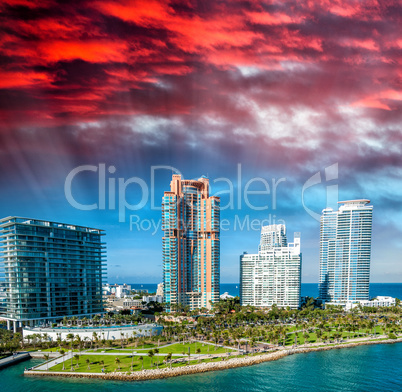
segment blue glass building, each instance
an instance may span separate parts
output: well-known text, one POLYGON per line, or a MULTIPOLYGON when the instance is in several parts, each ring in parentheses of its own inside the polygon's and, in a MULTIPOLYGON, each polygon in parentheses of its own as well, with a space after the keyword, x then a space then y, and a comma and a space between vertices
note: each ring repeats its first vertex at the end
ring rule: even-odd
POLYGON ((320 260, 319 297, 322 302, 333 302, 343 304, 350 302, 369 299, 370 264, 371 252, 372 218, 373 207, 369 205, 370 200, 362 199, 339 202, 340 206, 338 211, 334 211, 330 208, 323 209, 321 218, 320 241, 320 260))
POLYGON ((101 237, 105 234, 102 230, 66 224, 26 218, 12 217, 0 219, 0 260, 4 275, 5 299, 5 308, 0 316, 7 320, 8 329, 12 321, 14 330, 25 325, 37 325, 57 321, 66 316, 88 316, 103 313, 102 288, 103 278, 106 273, 105 247, 101 237))

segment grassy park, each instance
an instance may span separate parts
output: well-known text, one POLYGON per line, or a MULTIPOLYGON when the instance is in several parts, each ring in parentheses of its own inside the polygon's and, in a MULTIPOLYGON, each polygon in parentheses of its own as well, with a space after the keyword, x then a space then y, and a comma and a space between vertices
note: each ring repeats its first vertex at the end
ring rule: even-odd
POLYGON ((163 347, 158 347, 155 345, 151 345, 154 347, 149 347, 146 349, 132 347, 131 349, 126 348, 124 349, 106 349, 88 350, 88 352, 95 352, 102 353, 100 352, 111 353, 122 353, 126 352, 129 353, 133 352, 142 353, 142 352, 147 353, 149 349, 153 349, 157 348, 161 354, 164 353, 182 354, 187 355, 190 349, 190 354, 222 354, 228 351, 235 351, 235 349, 229 349, 222 347, 216 346, 211 344, 196 342, 191 343, 176 343, 163 347))
POLYGON ((171 353, 164 355, 156 355, 148 352, 143 355, 116 355, 118 356, 99 354, 101 355, 81 355, 75 354, 73 358, 69 359, 50 368, 48 370, 52 372, 66 372, 101 373, 103 369, 104 373, 117 371, 122 372, 140 371, 146 369, 162 369, 168 367, 174 368, 175 367, 186 366, 189 364, 197 364, 205 362, 214 362, 221 361, 223 357, 213 357, 201 359, 195 359, 194 357, 182 356, 176 356, 172 357, 171 353))

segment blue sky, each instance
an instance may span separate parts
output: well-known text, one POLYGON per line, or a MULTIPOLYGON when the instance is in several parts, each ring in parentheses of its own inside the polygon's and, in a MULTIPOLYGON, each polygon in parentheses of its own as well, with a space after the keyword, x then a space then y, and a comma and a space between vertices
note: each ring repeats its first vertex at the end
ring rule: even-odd
MULTIPOLYGON (((238 282, 239 257, 243 251, 257 252, 260 230, 247 227, 247 222, 269 220, 286 224, 290 241, 294 232, 302 232, 303 282, 318 282, 319 224, 305 207, 317 214, 326 206, 327 193, 333 196, 336 188, 340 199, 369 198, 373 206, 372 282, 402 282, 402 131, 401 4, 396 1, 383 2, 380 7, 376 1, 322 1, 301 3, 296 1, 141 1, 138 0, 105 1, 94 6, 93 2, 83 1, 74 5, 67 2, 5 1, 0 5, 2 24, 5 27, 0 45, 2 55, 0 64, 0 216, 16 215, 86 225, 106 230, 109 282, 150 283, 162 280, 162 231, 153 232, 152 224, 158 225, 160 210, 153 208, 150 198, 143 193, 145 188, 153 192, 155 208, 159 206, 163 192, 168 189, 172 170, 157 170, 154 183, 151 182, 152 166, 169 166, 181 172, 185 178, 210 177, 211 193, 222 196, 222 205, 228 205, 228 181, 233 185, 233 208, 223 209, 221 218, 228 230, 221 230, 221 282, 238 282), (105 185, 133 180, 124 193, 116 191, 116 206, 121 195, 128 204, 137 205, 143 198, 146 202, 138 211, 124 210, 126 221, 123 222, 117 208, 109 208, 109 194, 105 195, 105 207, 87 211, 75 208, 65 197, 65 182, 70 172, 84 164, 98 170, 81 172, 72 180, 71 191, 75 200, 82 204, 99 203, 99 166, 113 167, 112 173, 106 170, 105 185), (270 193, 248 197, 253 207, 247 206, 244 191, 250 180, 249 191, 263 191, 265 180, 270 186, 270 193), (337 175, 327 181, 325 169, 337 165, 337 175), (304 190, 304 206, 301 192, 311 178, 322 180, 304 190), (274 204, 272 181, 278 183, 274 204), (130 230, 130 214, 140 226, 133 225, 130 230), (241 167, 241 183, 238 180, 238 168, 241 167), (242 231, 235 223, 246 224, 242 231)), ((330 199, 333 208, 337 200, 330 199)))

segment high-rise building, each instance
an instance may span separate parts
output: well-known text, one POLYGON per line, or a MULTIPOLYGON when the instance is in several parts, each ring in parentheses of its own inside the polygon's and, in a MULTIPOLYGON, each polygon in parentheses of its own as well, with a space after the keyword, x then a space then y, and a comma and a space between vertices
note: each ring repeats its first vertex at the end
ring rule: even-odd
POLYGON ((320 265, 319 288, 319 298, 324 302, 346 303, 352 301, 369 300, 370 259, 371 253, 372 217, 372 206, 368 205, 369 199, 342 201, 338 211, 328 208, 323 210, 321 218, 320 241, 320 265))
POLYGON ((165 192, 162 201, 162 224, 164 233, 163 240, 163 277, 164 301, 170 306, 180 304, 184 306, 188 306, 192 309, 204 307, 210 309, 213 302, 219 301, 220 286, 220 198, 209 195, 209 180, 204 176, 197 180, 183 180, 180 175, 173 175, 170 185, 170 191, 165 192))
POLYGON ((299 308, 300 304, 301 276, 301 264, 302 258, 300 250, 300 233, 295 233, 293 243, 287 243, 286 233, 286 229, 285 225, 271 225, 262 227, 260 244, 258 254, 250 254, 244 253, 240 258, 240 299, 242 305, 250 305, 258 307, 270 307, 275 304, 279 307, 285 308, 289 307, 293 309, 299 308))
POLYGON ((13 321, 13 330, 24 325, 36 325, 60 320, 65 316, 88 316, 103 313, 102 288, 102 280, 105 273, 104 244, 101 240, 105 232, 97 229, 47 221, 16 217, 8 217, 0 220, 0 260, 5 279, 5 312, 0 316, 6 319, 8 328, 13 321))

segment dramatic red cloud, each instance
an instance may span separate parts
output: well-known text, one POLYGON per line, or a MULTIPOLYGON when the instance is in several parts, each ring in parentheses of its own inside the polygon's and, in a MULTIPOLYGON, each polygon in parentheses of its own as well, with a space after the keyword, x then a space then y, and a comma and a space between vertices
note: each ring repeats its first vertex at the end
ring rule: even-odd
POLYGON ((51 80, 48 74, 43 72, 42 73, 30 71, 26 72, 18 72, 8 71, 0 72, 0 89, 19 88, 26 87, 50 85, 51 80))
POLYGON ((396 1, 325 0, 301 2, 295 0, 262 2, 258 1, 204 2, 186 1, 128 0, 84 1, 79 3, 18 1, 7 0, 1 6, 0 115, 6 127, 31 124, 70 124, 101 119, 106 116, 147 114, 158 115, 191 113, 195 116, 211 115, 227 119, 226 113, 232 112, 233 118, 242 118, 243 109, 239 102, 245 100, 261 108, 276 107, 279 112, 304 107, 333 117, 336 105, 381 110, 394 113, 400 109, 401 79, 401 5, 396 1))
POLYGON ((89 62, 100 63, 126 62, 127 58, 127 44, 124 42, 120 42, 104 40, 100 41, 91 41, 81 42, 76 40, 74 41, 56 40, 41 43, 37 49, 38 53, 44 64, 52 63, 62 61, 69 61, 77 59, 89 62))

